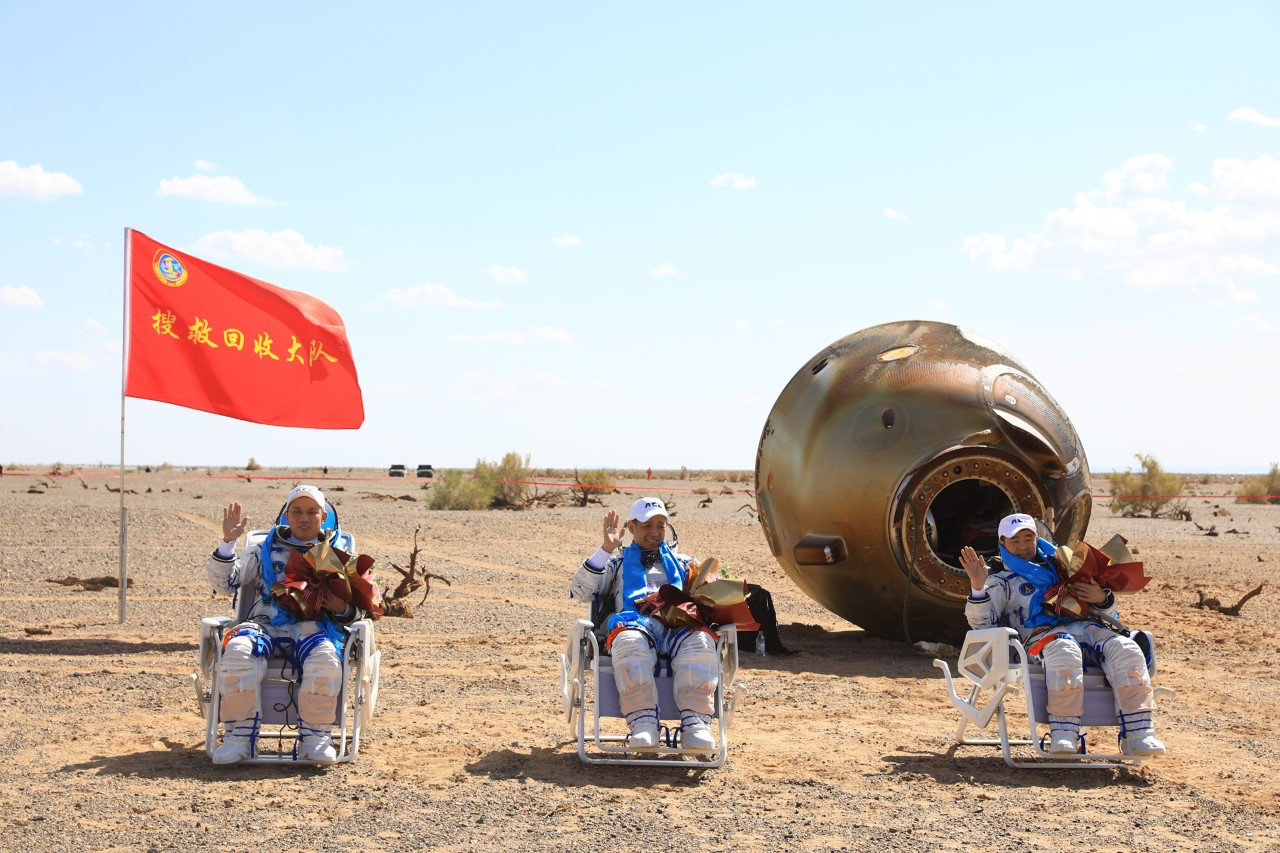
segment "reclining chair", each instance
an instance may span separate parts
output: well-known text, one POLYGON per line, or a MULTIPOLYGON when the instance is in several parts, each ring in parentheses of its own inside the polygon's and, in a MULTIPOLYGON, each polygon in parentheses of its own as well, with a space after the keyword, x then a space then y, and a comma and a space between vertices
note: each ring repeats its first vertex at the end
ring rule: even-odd
MULTIPOLYGON (((611 656, 602 652, 606 624, 614 604, 598 595, 592 601, 591 619, 579 619, 569 633, 565 651, 560 657, 562 681, 561 688, 565 717, 576 740, 579 759, 588 764, 647 765, 714 768, 725 764, 728 752, 727 733, 732 721, 736 701, 746 694, 744 685, 734 682, 738 668, 738 641, 736 624, 718 628, 716 646, 720 667, 718 684, 713 700, 712 723, 718 746, 710 755, 704 750, 685 749, 680 742, 680 714, 674 699, 671 663, 667 655, 659 655, 655 672, 659 703, 659 745, 642 750, 629 747, 625 718, 620 709, 611 656), (603 733, 602 718, 617 718, 611 728, 622 733, 603 733), (586 730, 586 715, 589 706, 593 717, 593 730, 589 739, 586 730), (673 725, 661 725, 661 721, 674 721, 673 725)), ((672 549, 678 548, 678 536, 673 525, 669 530, 672 549)))
MULTIPOLYGON (((947 662, 935 658, 932 665, 942 670, 952 704, 961 712, 961 718, 955 733, 955 742, 960 745, 1001 746, 1005 763, 1014 768, 1112 768, 1141 765, 1149 757, 1128 755, 1118 752, 1094 753, 1081 752, 1075 755, 1050 754, 1044 749, 1038 726, 1048 722, 1046 686, 1042 666, 1031 661, 1014 628, 996 627, 968 631, 957 664, 958 673, 973 684, 966 698, 958 694, 947 662), (1004 703, 1006 698, 1019 692, 1024 693, 1029 731, 1028 739, 1011 738, 1004 703), (999 739, 965 737, 969 724, 985 729, 995 718, 999 739), (1011 747, 1015 745, 1031 747, 1033 755, 1029 761, 1014 760, 1011 747)), ((1085 695, 1081 726, 1119 726, 1112 690, 1099 670, 1086 668, 1084 677, 1085 695)), ((1149 672, 1155 676, 1154 641, 1148 632, 1135 632, 1134 639, 1146 653, 1149 672)), ((1155 687, 1156 699, 1173 699, 1177 695, 1171 688, 1155 687)))
POLYGON ((579 759, 589 764, 657 765, 714 768, 725 764, 728 752, 727 733, 732 721, 736 700, 745 693, 742 683, 734 683, 738 667, 737 627, 731 624, 717 629, 717 651, 720 662, 720 677, 713 701, 712 724, 718 746, 712 753, 683 747, 680 741, 680 715, 674 699, 670 659, 659 654, 655 678, 658 690, 660 720, 675 723, 659 725, 660 741, 657 747, 641 750, 629 747, 625 717, 620 710, 611 657, 603 652, 595 620, 579 619, 569 633, 565 651, 560 657, 565 718, 576 740, 579 759), (604 733, 601 718, 617 718, 616 733, 604 733), (588 734, 586 719, 589 713, 593 718, 592 731, 588 734))
MULTIPOLYGON (((375 643, 372 620, 362 618, 347 627, 348 636, 342 653, 343 679, 337 703, 337 732, 335 745, 338 763, 351 761, 358 753, 362 729, 371 719, 376 706, 381 654, 375 643)), ((251 764, 285 763, 310 764, 318 763, 298 758, 298 711, 296 697, 301 671, 279 651, 269 661, 261 686, 261 721, 252 756, 241 763, 251 764)), ((198 709, 206 721, 205 752, 211 758, 219 743, 221 728, 218 670, 222 655, 224 632, 245 620, 252 605, 252 592, 237 597, 237 616, 205 617, 200 625, 198 671, 193 673, 198 709)), ((348 553, 354 553, 354 537, 338 528, 336 508, 326 499, 327 515, 323 530, 338 533, 333 545, 348 553)), ((245 550, 260 547, 271 530, 249 532, 245 550)), ((285 524, 285 512, 282 508, 277 524, 285 524)))

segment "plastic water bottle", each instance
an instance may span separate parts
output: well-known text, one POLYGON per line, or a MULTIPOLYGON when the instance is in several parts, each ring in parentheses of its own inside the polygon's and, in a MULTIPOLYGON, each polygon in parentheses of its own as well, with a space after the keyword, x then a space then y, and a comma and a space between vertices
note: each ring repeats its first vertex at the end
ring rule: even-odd
POLYGON ((758 630, 755 643, 755 653, 761 657, 766 656, 766 641, 762 630, 758 630))

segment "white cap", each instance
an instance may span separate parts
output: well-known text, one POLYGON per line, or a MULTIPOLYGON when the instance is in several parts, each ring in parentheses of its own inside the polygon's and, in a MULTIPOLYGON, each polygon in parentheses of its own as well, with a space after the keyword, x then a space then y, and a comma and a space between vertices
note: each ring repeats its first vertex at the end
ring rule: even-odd
POLYGON ((315 501, 322 511, 327 512, 326 502, 323 493, 315 486, 303 484, 294 487, 288 494, 285 504, 286 510, 295 499, 301 496, 305 496, 310 498, 315 501))
POLYGON ((1018 513, 1006 516, 1000 522, 998 531, 1000 538, 1010 538, 1023 529, 1038 533, 1038 528, 1035 519, 1028 514, 1018 513))
POLYGON ((634 503, 630 511, 629 520, 644 522, 658 515, 670 518, 664 503, 659 498, 647 497, 638 500, 634 503))

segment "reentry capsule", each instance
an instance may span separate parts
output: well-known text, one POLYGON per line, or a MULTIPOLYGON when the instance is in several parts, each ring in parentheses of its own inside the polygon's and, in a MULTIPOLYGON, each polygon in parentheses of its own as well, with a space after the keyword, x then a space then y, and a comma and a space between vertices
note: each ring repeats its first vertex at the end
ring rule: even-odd
POLYGON ((794 375, 775 403, 760 435, 755 471, 758 516, 773 554, 802 591, 831 611, 875 635, 893 639, 959 642, 967 628, 962 609, 971 587, 957 555, 968 544, 985 556, 996 554, 998 521, 1012 511, 1043 518, 1052 506, 1056 542, 1074 546, 1083 538, 1092 510, 1088 464, 1077 434, 1060 406, 1016 359, 985 337, 952 325, 921 320, 882 324, 852 334, 822 350, 794 375))

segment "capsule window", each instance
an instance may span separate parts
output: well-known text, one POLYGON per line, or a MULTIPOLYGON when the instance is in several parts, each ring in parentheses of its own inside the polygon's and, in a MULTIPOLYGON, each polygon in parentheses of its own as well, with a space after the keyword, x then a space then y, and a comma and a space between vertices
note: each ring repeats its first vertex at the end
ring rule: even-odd
POLYGON ((883 425, 885 429, 889 429, 893 427, 896 420, 896 413, 892 408, 888 408, 883 411, 881 419, 883 425))

